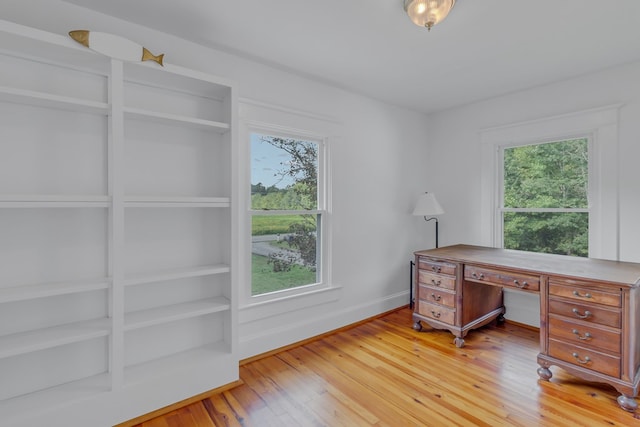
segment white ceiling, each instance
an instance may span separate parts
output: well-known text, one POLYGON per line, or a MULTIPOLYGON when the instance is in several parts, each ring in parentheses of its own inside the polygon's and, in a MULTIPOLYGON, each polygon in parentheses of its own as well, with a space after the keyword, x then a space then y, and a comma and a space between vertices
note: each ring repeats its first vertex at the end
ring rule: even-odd
POLYGON ((414 25, 404 13, 401 0, 66 0, 72 3, 206 45, 251 58, 396 105, 429 113, 623 64, 640 60, 640 0, 458 0, 449 17, 429 32, 414 25))

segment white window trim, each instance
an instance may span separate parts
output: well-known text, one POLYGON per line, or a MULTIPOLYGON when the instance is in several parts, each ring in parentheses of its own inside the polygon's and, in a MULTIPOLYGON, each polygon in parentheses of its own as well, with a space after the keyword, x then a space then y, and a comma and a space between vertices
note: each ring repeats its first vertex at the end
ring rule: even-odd
MULTIPOLYGON (((332 289, 330 252, 331 242, 330 207, 330 177, 328 163, 330 157, 329 142, 329 136, 312 131, 247 119, 241 120, 240 137, 242 142, 243 160, 246 167, 241 182, 245 183, 241 188, 241 212, 246 212, 240 226, 239 257, 243 262, 239 264, 245 268, 238 272, 240 287, 239 292, 240 308, 260 307, 266 304, 283 302, 332 289), (318 205, 321 209, 309 211, 303 213, 322 213, 322 218, 320 236, 321 241, 320 266, 320 283, 312 284, 255 296, 251 296, 251 210, 250 195, 248 191, 251 179, 250 160, 250 137, 251 133, 257 133, 301 140, 308 140, 319 144, 318 167, 322 179, 318 183, 318 205)), ((278 213, 273 210, 268 213, 278 213)))
POLYGON ((619 201, 618 170, 618 112, 621 105, 609 106, 487 129, 480 130, 481 152, 481 207, 480 211, 482 228, 481 233, 482 243, 489 246, 501 247, 502 240, 500 219, 497 213, 500 207, 501 175, 501 150, 506 147, 569 139, 588 136, 590 141, 589 178, 589 207, 590 211, 589 230, 589 257, 619 260, 619 201))

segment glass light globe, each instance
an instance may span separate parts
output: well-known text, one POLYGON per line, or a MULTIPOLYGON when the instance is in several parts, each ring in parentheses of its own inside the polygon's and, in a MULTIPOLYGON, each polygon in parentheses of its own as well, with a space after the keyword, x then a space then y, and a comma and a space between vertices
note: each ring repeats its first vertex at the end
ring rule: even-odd
POLYGON ((455 4, 455 0, 404 0, 404 8, 411 20, 418 26, 425 27, 429 30, 435 25, 445 19, 455 4))

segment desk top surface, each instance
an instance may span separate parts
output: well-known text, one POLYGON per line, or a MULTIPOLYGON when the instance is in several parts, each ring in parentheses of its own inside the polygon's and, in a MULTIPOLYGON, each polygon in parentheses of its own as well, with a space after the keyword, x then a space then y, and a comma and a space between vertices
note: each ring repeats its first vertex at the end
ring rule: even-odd
POLYGON ((436 249, 417 251, 414 255, 433 257, 456 262, 479 264, 496 267, 512 268, 540 274, 547 274, 563 276, 572 278, 602 281, 618 284, 629 287, 640 287, 640 263, 635 263, 588 258, 530 252, 461 244, 436 249))

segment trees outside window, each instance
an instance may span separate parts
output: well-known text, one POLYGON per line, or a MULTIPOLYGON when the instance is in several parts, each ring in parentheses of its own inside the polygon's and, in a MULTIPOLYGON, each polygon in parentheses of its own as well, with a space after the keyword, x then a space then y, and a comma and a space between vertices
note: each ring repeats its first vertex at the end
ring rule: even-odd
POLYGON ((322 222, 324 211, 322 192, 322 142, 309 140, 251 133, 251 207, 250 211, 252 236, 251 295, 255 296, 313 284, 321 282, 321 262, 322 222))
POLYGON ((589 141, 586 137, 538 144, 502 148, 503 166, 501 204, 499 211, 502 220, 503 238, 503 248, 588 257, 589 227, 589 206, 588 202, 589 188, 589 141))

